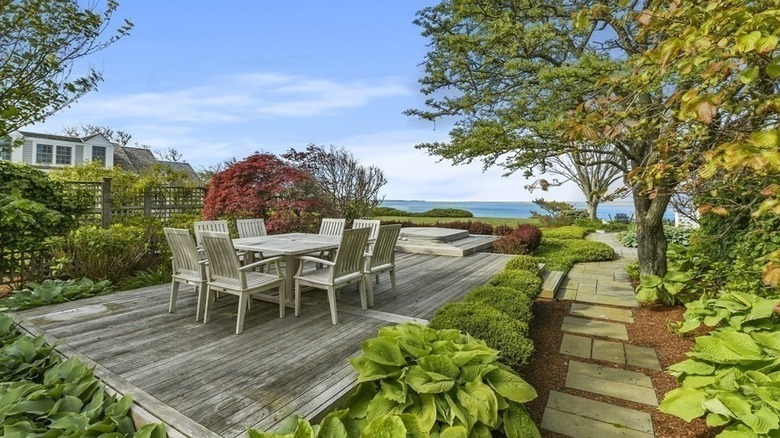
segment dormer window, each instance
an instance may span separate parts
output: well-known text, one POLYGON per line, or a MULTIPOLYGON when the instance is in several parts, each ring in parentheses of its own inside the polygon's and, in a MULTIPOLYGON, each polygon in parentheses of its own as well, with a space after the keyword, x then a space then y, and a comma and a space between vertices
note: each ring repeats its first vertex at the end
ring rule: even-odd
POLYGON ((69 146, 62 146, 58 145, 56 148, 56 160, 55 164, 60 165, 68 165, 72 164, 73 148, 69 146))
POLYGON ((50 144, 42 144, 38 143, 36 149, 36 164, 53 164, 53 154, 54 146, 50 144))

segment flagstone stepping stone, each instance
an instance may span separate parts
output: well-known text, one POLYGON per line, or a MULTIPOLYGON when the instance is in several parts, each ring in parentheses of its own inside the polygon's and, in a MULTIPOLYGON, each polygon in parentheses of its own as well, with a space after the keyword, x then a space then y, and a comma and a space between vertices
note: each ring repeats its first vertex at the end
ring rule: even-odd
POLYGON ((592 339, 588 337, 579 336, 568 334, 564 334, 560 350, 561 354, 576 356, 584 358, 590 358, 592 339))
POLYGON ((593 364, 584 363, 573 360, 569 362, 569 367, 566 379, 566 387, 572 388, 654 406, 658 405, 657 397, 653 388, 651 379, 646 375, 641 373, 605 367, 593 364))
POLYGON ((655 351, 653 348, 625 344, 626 363, 629 365, 644 368, 661 371, 662 369, 655 351))
POLYGON ((592 304, 574 302, 571 307, 570 313, 577 316, 610 320, 628 323, 633 323, 634 321, 631 310, 596 305, 592 304))
POLYGON ((587 335, 604 337, 628 341, 628 336, 626 328, 623 324, 611 322, 580 318, 570 317, 565 317, 562 326, 562 331, 583 334, 587 335))
POLYGON ((593 340, 592 353, 592 359, 607 361, 621 364, 625 364, 625 354, 623 346, 624 344, 620 342, 608 341, 595 339, 593 340))
POLYGON ((595 287, 587 290, 583 289, 581 285, 577 291, 575 300, 577 301, 598 304, 610 305, 624 307, 639 307, 639 304, 633 294, 631 295, 612 296, 604 294, 597 294, 595 287))
POLYGON ((554 391, 550 391, 548 402, 541 423, 541 428, 575 438, 603 438, 607 437, 630 438, 654 438, 651 416, 647 413, 554 391))

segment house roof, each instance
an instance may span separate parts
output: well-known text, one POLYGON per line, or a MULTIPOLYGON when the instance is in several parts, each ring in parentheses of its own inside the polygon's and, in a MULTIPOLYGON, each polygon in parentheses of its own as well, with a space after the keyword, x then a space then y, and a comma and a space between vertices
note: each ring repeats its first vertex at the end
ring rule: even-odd
POLYGON ((47 139, 52 140, 73 142, 80 143, 84 142, 83 138, 60 135, 50 134, 38 133, 27 131, 17 131, 22 135, 26 137, 33 137, 47 139))
POLYGON ((187 173, 191 179, 197 179, 198 175, 190 164, 185 162, 161 161, 159 161, 160 164, 168 166, 172 168, 173 170, 187 173))

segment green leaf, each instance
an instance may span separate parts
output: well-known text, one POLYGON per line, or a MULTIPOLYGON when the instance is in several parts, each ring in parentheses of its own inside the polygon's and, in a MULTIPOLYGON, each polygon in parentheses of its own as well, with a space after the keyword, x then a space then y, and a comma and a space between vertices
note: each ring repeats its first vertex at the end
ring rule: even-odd
POLYGON ((431 428, 424 428, 420 421, 418 417, 408 414, 401 414, 400 417, 403 423, 406 430, 406 438, 428 438, 428 432, 431 428))
MULTIPOLYGON (((316 435, 317 438, 348 438, 347 430, 339 417, 328 415, 322 421, 316 435)), ((299 426, 296 430, 294 438, 308 438, 314 435, 313 430, 308 422, 303 422, 299 421, 299 426)))
POLYGON ((418 363, 422 369, 429 373, 436 373, 440 375, 443 375, 450 379, 454 379, 458 377, 460 371, 453 361, 447 356, 435 354, 433 354, 423 357, 418 360, 418 363))
POLYGON ((756 66, 751 66, 743 71, 740 75, 739 79, 743 84, 747 85, 753 82, 758 78, 759 72, 759 68, 756 66))
POLYGON ((384 397, 390 400, 394 401, 398 403, 403 403, 406 401, 407 393, 407 388, 405 382, 396 380, 389 379, 385 379, 380 382, 380 384, 384 397))
POLYGON ((537 398, 537 391, 529 384, 513 372, 501 369, 497 369, 487 374, 485 378, 488 383, 497 393, 510 400, 520 403, 525 403, 537 398))
POLYGON ((753 31, 753 32, 740 36, 736 38, 736 43, 735 47, 738 51, 743 52, 747 52, 752 51, 756 49, 756 44, 762 36, 761 32, 757 31, 753 31))
POLYGON ((401 418, 397 416, 383 416, 370 421, 369 424, 362 430, 361 438, 406 438, 407 431, 401 418))
POLYGON ((369 404, 377 393, 373 383, 367 382, 358 384, 352 396, 348 400, 346 404, 349 408, 349 413, 352 418, 361 418, 365 417, 369 404))
POLYGON ((409 370, 406 375, 406 383, 418 393, 438 393, 445 392, 452 388, 455 384, 454 380, 440 380, 436 381, 431 375, 419 366, 416 365, 409 368, 409 370))
POLYGON ((506 434, 507 438, 541 438, 541 434, 531 419, 525 408, 521 405, 510 403, 510 407, 504 411, 503 418, 503 427, 506 434))
POLYGON ((359 374, 358 382, 368 382, 381 379, 386 378, 398 372, 399 368, 397 367, 382 365, 370 360, 365 356, 361 356, 349 359, 353 367, 359 374))
POLYGON ((440 434, 440 438, 468 438, 468 430, 462 424, 457 426, 446 426, 442 427, 440 434))
POLYGON ((132 438, 167 438, 167 432, 165 424, 160 423, 158 424, 146 424, 136 431, 132 438))
POLYGON ((435 400, 435 396, 431 394, 421 394, 417 395, 412 395, 413 403, 403 412, 405 413, 413 415, 417 417, 420 423, 420 427, 425 431, 430 431, 433 426, 436 422, 437 416, 437 412, 435 400))
POLYGON ((406 361, 397 341, 390 340, 393 338, 383 338, 373 338, 366 341, 361 345, 366 358, 381 365, 396 366, 406 365, 406 361))
POLYGON ((369 421, 387 415, 400 414, 402 410, 397 403, 384 397, 382 393, 378 393, 367 406, 366 417, 369 421))
POLYGON ((669 372, 676 376, 684 374, 693 375, 711 375, 715 370, 715 366, 708 362, 693 359, 689 359, 682 362, 672 365, 668 369, 669 372))
POLYGON ((737 417, 744 423, 744 424, 751 428, 752 431, 758 434, 767 434, 769 431, 778 429, 780 425, 780 421, 778 418, 777 413, 765 405, 761 405, 759 409, 750 414, 737 417))
POLYGON ((705 414, 706 410, 703 406, 706 397, 703 391, 698 390, 686 387, 683 387, 674 389, 666 394, 664 399, 659 406, 659 411, 679 417, 688 422, 705 414))
POLYGON ((769 77, 774 80, 780 78, 780 57, 776 57, 766 66, 766 72, 769 77))
POLYGON ((640 280, 640 285, 644 288, 655 288, 661 285, 663 281, 661 277, 654 275, 643 275, 640 280))
POLYGON ((496 427, 498 424, 498 403, 492 388, 485 384, 480 382, 469 382, 457 391, 457 397, 462 406, 468 411, 471 417, 475 417, 482 423, 491 427, 496 427))

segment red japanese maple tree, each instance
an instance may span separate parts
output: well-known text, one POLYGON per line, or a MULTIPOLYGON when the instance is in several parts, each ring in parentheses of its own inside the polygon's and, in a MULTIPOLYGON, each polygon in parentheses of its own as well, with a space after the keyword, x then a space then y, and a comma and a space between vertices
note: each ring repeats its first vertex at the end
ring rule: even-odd
POLYGON ((219 218, 264 218, 267 231, 273 233, 313 230, 325 206, 312 177, 306 172, 286 164, 278 157, 269 153, 256 153, 216 174, 209 184, 204 206, 204 217, 208 220, 219 218))

